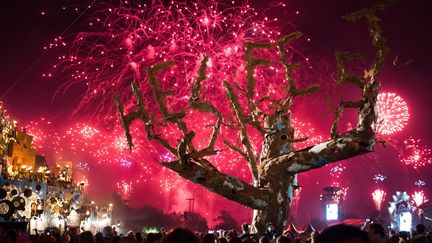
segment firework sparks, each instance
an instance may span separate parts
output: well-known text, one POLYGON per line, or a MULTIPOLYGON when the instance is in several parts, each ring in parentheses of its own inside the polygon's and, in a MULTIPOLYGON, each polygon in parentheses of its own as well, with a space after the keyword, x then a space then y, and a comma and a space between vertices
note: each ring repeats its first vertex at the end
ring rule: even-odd
POLYGON ((75 168, 78 170, 83 171, 89 171, 90 169, 89 163, 85 162, 79 162, 75 164, 75 168))
POLYGON ((427 146, 423 145, 421 145, 421 140, 410 137, 410 138, 404 140, 404 147, 401 151, 399 155, 401 162, 407 165, 411 166, 415 169, 417 169, 421 167, 423 167, 432 163, 431 155, 431 151, 427 146))
POLYGON ((125 182, 123 179, 122 181, 117 183, 117 185, 118 191, 122 199, 126 201, 129 201, 130 198, 133 190, 133 183, 131 182, 125 182))
POLYGON ((414 185, 420 188, 426 185, 425 181, 423 180, 419 180, 421 179, 417 180, 416 180, 414 184, 416 184, 414 185))
MULTIPOLYGON (((243 73, 245 69, 244 54, 244 43, 250 41, 265 41, 274 42, 281 34, 277 28, 270 27, 277 19, 261 15, 249 5, 237 2, 225 3, 215 1, 197 2, 180 1, 166 5, 156 2, 150 4, 137 2, 125 3, 120 6, 94 6, 95 11, 88 22, 88 31, 78 34, 69 46, 64 38, 56 37, 46 48, 62 48, 66 46, 71 49, 71 54, 58 56, 59 61, 49 73, 54 75, 67 72, 75 82, 68 83, 66 88, 77 83, 85 83, 88 89, 79 108, 91 101, 98 99, 100 104, 99 111, 113 111, 104 104, 112 103, 111 96, 105 94, 117 92, 121 98, 129 97, 128 88, 131 80, 138 80, 145 99, 151 98, 151 94, 144 77, 141 73, 144 68, 168 60, 174 60, 177 67, 159 76, 164 82, 163 86, 169 87, 179 97, 167 100, 168 106, 173 105, 178 108, 178 102, 187 101, 191 83, 195 76, 197 68, 204 54, 209 57, 206 85, 207 91, 204 96, 207 100, 218 101, 221 94, 221 80, 231 81, 244 79, 243 73)), ((257 70, 256 78, 267 80, 266 84, 257 87, 257 98, 266 95, 279 96, 281 92, 274 92, 286 84, 282 66, 272 65, 266 70, 257 70)), ((262 50, 263 54, 274 54, 275 50, 262 50)), ((302 57, 304 62, 308 64, 308 60, 295 50, 302 57)), ((277 63, 277 55, 270 55, 273 59, 277 63)), ((215 104, 219 109, 225 104, 215 104)))
POLYGON ((348 193, 349 187, 341 187, 340 189, 334 197, 335 198, 333 198, 336 203, 339 204, 346 200, 346 199, 348 195, 348 193))
POLYGON ((426 203, 428 200, 425 195, 423 191, 415 191, 411 196, 411 197, 413 200, 416 206, 418 207, 424 203, 426 203))
POLYGON ((333 166, 330 170, 330 174, 333 178, 338 179, 339 179, 342 173, 346 168, 347 167, 340 165, 342 164, 337 164, 339 165, 333 166))
POLYGON ((127 158, 122 157, 119 162, 121 167, 130 168, 132 165, 132 161, 131 161, 127 158))
POLYGON ((383 182, 386 178, 387 177, 381 174, 378 174, 374 175, 373 180, 376 182, 374 183, 383 182))
POLYGON ((376 189, 372 194, 373 201, 376 209, 379 211, 381 211, 382 203, 384 202, 386 193, 381 189, 376 189))
POLYGON ((394 93, 380 93, 377 98, 376 112, 377 114, 377 124, 376 129, 378 134, 387 135, 392 134, 401 131, 407 125, 409 118, 409 114, 408 107, 406 103, 403 98, 394 93))

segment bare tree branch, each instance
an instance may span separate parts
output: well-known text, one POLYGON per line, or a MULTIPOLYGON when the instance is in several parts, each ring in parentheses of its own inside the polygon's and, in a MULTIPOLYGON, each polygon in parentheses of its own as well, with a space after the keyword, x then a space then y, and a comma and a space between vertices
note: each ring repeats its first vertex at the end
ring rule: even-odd
POLYGON ((207 151, 214 150, 214 146, 219 133, 222 120, 222 116, 220 112, 209 102, 202 101, 200 97, 201 85, 202 81, 206 80, 206 70, 207 66, 208 56, 204 56, 201 62, 200 67, 198 71, 198 75, 193 86, 191 98, 189 99, 189 103, 191 108, 205 113, 210 113, 217 117, 217 120, 213 127, 213 130, 208 146, 202 150, 207 151))
POLYGON ((228 99, 233 109, 241 128, 241 140, 243 145, 245 149, 245 153, 247 156, 247 163, 249 167, 254 181, 258 181, 258 176, 257 161, 254 153, 253 148, 248 135, 246 127, 247 124, 243 109, 240 104, 237 97, 232 88, 230 84, 226 81, 224 81, 224 87, 227 94, 228 99))
POLYGON ((181 165, 178 160, 171 162, 161 162, 162 165, 178 173, 178 174, 186 179, 201 185, 218 194, 228 199, 254 209, 265 209, 268 205, 270 194, 269 189, 255 187, 235 177, 219 172, 216 168, 210 169, 202 167, 195 163, 191 163, 186 166, 181 165))
POLYGON ((145 129, 147 138, 155 140, 163 146, 169 151, 174 154, 176 153, 176 150, 170 146, 167 140, 160 138, 160 136, 154 133, 153 125, 151 123, 148 113, 145 109, 143 99, 138 87, 135 83, 131 83, 131 87, 137 102, 137 109, 128 113, 127 115, 124 115, 123 105, 122 105, 120 100, 116 94, 114 97, 119 114, 121 123, 125 132, 125 136, 126 136, 129 147, 130 150, 133 145, 132 137, 130 131, 130 126, 133 121, 137 119, 141 119, 145 125, 145 129))
POLYGON ((258 129, 262 133, 266 133, 258 119, 263 114, 257 106, 253 99, 254 98, 256 81, 254 77, 254 73, 255 69, 258 65, 270 65, 272 60, 266 59, 257 59, 253 58, 253 49, 260 49, 271 48, 273 45, 269 43, 253 42, 246 42, 245 45, 245 60, 247 64, 246 70, 247 74, 247 89, 246 96, 250 113, 250 121, 248 121, 251 125, 258 129))
POLYGON ((233 144, 227 140, 224 140, 224 144, 225 144, 232 150, 236 152, 240 155, 246 160, 248 159, 246 153, 245 153, 240 149, 238 148, 233 144))
POLYGON ((326 164, 342 160, 373 151, 375 143, 375 134, 372 126, 376 121, 375 107, 380 86, 377 80, 377 76, 386 56, 388 49, 383 38, 379 24, 379 19, 374 13, 395 1, 387 1, 386 3, 374 5, 371 9, 358 11, 345 17, 347 20, 356 21, 364 17, 367 19, 370 34, 372 38, 372 42, 376 49, 376 56, 370 70, 365 71, 364 79, 370 80, 362 86, 362 100, 358 102, 341 102, 340 106, 336 114, 337 119, 333 125, 332 131, 332 135, 337 135, 337 122, 344 107, 345 108, 359 107, 358 118, 358 123, 356 128, 348 132, 334 138, 326 142, 277 158, 273 163, 284 163, 285 167, 289 173, 297 173, 320 167, 326 164))
POLYGON ((317 91, 319 86, 317 85, 312 85, 304 89, 297 89, 293 76, 293 69, 299 68, 300 64, 292 64, 288 63, 286 51, 285 46, 289 43, 301 37, 303 35, 299 32, 294 32, 277 40, 277 44, 279 52, 279 60, 283 65, 285 69, 285 77, 288 82, 289 86, 288 91, 289 89, 289 97, 282 103, 282 107, 278 111, 283 112, 291 108, 293 99, 297 96, 303 96, 310 93, 317 91))

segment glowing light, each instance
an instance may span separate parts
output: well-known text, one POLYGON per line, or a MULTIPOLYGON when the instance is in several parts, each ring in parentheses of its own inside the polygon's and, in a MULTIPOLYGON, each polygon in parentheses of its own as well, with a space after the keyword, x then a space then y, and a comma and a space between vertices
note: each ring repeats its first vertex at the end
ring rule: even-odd
POLYGON ((412 228, 412 214, 409 212, 404 212, 399 215, 400 219, 399 220, 400 224, 399 227, 399 231, 401 231, 410 232, 412 228))
POLYGON ((90 170, 89 163, 85 162, 79 162, 75 164, 75 168, 82 171, 88 171, 90 170))
POLYGON ((121 167, 123 167, 130 168, 132 166, 132 162, 126 158, 121 158, 119 162, 121 167))
POLYGON ((416 206, 418 207, 424 203, 426 203, 428 200, 425 195, 423 191, 415 191, 411 196, 411 197, 413 200, 416 206))
POLYGON ((397 132, 402 131, 407 124, 409 119, 409 114, 408 107, 406 103, 403 98, 394 93, 380 93, 377 98, 376 110, 377 116, 377 122, 376 129, 377 133, 384 135, 388 135, 397 132))
POLYGON ((379 211, 381 211, 382 203, 384 202, 386 193, 382 190, 381 189, 377 189, 372 193, 372 197, 374 202, 375 208, 379 211))
POLYGON ((132 194, 133 186, 132 182, 125 182, 123 179, 122 181, 117 183, 117 185, 118 191, 123 200, 128 201, 129 201, 131 194, 132 194))
POLYGON ((402 163, 411 166, 415 169, 417 169, 421 167, 423 167, 432 163, 431 155, 431 151, 427 146, 423 145, 421 145, 421 140, 410 137, 410 138, 404 140, 404 147, 400 152, 399 157, 402 163))
POLYGON ((339 218, 339 205, 337 204, 326 204, 326 220, 330 221, 331 220, 338 220, 339 218))
POLYGON ((425 181, 423 180, 419 180, 421 179, 417 180, 416 180, 414 184, 418 187, 420 188, 426 185, 425 181))
POLYGON ((335 178, 339 178, 342 173, 346 168, 347 167, 340 165, 342 164, 337 164, 339 165, 333 166, 330 170, 330 175, 335 178))
POLYGON ((387 177, 381 174, 375 174, 373 180, 376 182, 374 183, 383 182, 386 178, 387 177))

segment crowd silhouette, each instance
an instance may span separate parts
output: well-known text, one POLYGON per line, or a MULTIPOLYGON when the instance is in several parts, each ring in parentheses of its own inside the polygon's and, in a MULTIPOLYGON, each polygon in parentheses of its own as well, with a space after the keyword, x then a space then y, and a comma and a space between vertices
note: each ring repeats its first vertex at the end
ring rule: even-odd
POLYGON ((432 243, 432 232, 428 232, 423 224, 418 224, 415 229, 410 232, 396 232, 392 230, 386 230, 381 224, 372 222, 366 224, 361 228, 343 224, 336 225, 323 229, 322 231, 304 232, 299 233, 287 230, 281 234, 274 231, 274 227, 269 224, 264 235, 259 235, 252 233, 248 224, 242 224, 242 232, 232 230, 209 232, 195 232, 186 228, 177 227, 167 232, 163 229, 159 232, 146 234, 139 232, 130 231, 125 234, 116 233, 116 229, 109 226, 105 227, 99 232, 95 234, 89 231, 84 231, 80 233, 77 228, 71 228, 62 233, 57 228, 48 228, 42 234, 30 235, 26 232, 13 229, 6 229, 0 228, 0 243, 24 243, 28 242, 45 243, 243 243, 354 243, 432 243))

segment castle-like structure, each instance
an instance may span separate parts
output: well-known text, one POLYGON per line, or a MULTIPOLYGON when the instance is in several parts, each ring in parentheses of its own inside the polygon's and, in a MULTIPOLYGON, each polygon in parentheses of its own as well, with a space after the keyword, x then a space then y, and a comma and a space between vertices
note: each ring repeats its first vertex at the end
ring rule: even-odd
POLYGON ((100 228, 111 224, 112 206, 99 208, 92 203, 83 202, 84 183, 75 183, 72 178, 72 163, 65 163, 59 164, 50 170, 44 157, 38 154, 33 145, 33 137, 24 130, 19 129, 16 122, 7 116, 3 105, 0 100, 0 169, 1 173, 0 180, 0 223, 20 223, 25 226, 30 233, 40 233, 48 228, 53 227, 63 230, 67 227, 76 227, 82 230, 89 230, 96 231, 100 228))

